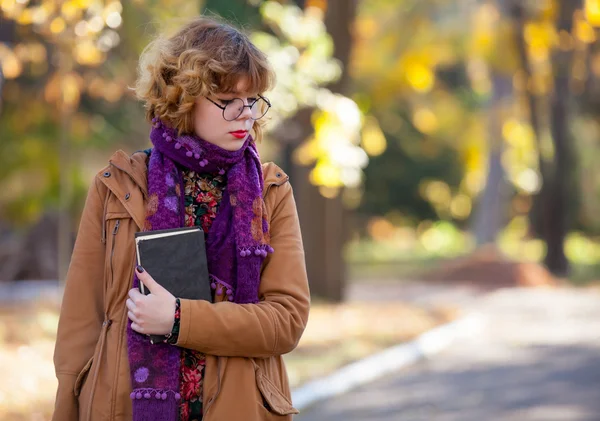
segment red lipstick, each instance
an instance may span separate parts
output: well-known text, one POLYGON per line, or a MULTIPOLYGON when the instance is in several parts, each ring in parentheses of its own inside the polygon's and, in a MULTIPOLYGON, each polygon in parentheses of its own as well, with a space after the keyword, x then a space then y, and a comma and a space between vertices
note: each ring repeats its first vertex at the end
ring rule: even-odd
POLYGON ((245 130, 240 130, 236 131, 233 131, 229 133, 231 134, 238 139, 241 139, 245 138, 248 132, 245 130))

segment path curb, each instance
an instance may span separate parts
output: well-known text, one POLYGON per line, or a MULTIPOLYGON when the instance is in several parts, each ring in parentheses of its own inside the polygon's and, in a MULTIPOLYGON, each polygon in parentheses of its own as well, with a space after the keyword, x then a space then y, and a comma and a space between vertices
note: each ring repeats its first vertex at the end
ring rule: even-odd
POLYGON ((391 347, 358 361, 351 363, 324 377, 310 381, 292 390, 292 400, 294 407, 301 411, 319 402, 344 393, 380 378, 390 373, 401 369, 425 358, 430 357, 445 349, 456 340, 462 337, 474 335, 482 330, 485 324, 484 316, 480 313, 472 312, 452 322, 434 328, 422 334, 412 341, 391 347))

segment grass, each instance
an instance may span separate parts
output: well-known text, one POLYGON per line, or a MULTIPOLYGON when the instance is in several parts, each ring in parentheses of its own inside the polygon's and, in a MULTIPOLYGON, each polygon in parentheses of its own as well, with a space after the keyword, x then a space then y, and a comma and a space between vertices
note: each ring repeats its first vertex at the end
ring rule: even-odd
MULTIPOLYGON (((421 274, 437 269, 451 259, 434 256, 424 257, 403 260, 402 259, 383 261, 356 261, 348 263, 348 278, 349 282, 372 282, 377 283, 396 282, 400 279, 405 280, 419 280, 421 274)), ((586 286, 595 285, 600 283, 600 262, 595 264, 587 264, 576 262, 571 262, 571 272, 567 280, 570 283, 575 286, 586 286)))
POLYGON ((424 258, 405 260, 395 260, 371 262, 353 262, 348 264, 348 278, 349 282, 354 282, 375 281, 379 283, 384 282, 398 282, 399 279, 406 280, 415 280, 419 279, 419 275, 425 272, 436 268, 448 259, 438 258, 440 257, 422 257, 424 258))
POLYGON ((577 264, 572 266, 572 272, 568 280, 573 284, 577 286, 586 286, 600 283, 600 263, 598 264, 577 264))

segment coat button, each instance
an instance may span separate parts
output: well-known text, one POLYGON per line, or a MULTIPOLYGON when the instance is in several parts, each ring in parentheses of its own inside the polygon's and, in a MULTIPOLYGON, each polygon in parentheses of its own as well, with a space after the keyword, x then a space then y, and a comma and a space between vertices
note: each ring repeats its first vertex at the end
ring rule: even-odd
POLYGON ((105 171, 107 172, 104 172, 103 176, 106 177, 110 177, 111 173, 109 171, 105 171))
POLYGON ((127 193, 125 196, 125 200, 129 200, 130 196, 130 193, 127 193))

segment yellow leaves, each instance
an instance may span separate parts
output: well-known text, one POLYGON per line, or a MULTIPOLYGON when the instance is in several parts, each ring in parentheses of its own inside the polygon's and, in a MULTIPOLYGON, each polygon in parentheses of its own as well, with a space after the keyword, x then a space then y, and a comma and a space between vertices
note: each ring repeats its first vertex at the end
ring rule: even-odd
POLYGON ((67 21, 72 22, 79 18, 83 12, 81 8, 77 6, 76 2, 72 1, 67 1, 62 4, 61 9, 61 14, 67 21))
MULTIPOLYGON (((487 135, 488 128, 485 121, 481 115, 476 114, 467 120, 465 126, 461 132, 460 145, 459 151, 465 174, 460 186, 460 190, 471 197, 475 197, 482 191, 485 186, 486 180, 488 146, 487 139, 487 135)), ((462 206, 459 201, 454 206, 462 206)), ((457 214, 461 214, 460 210, 455 210, 457 214)))
POLYGON ((19 59, 24 63, 29 62, 38 64, 47 61, 47 53, 46 48, 43 44, 36 42, 32 42, 30 43, 23 43, 17 44, 14 48, 14 52, 19 59))
POLYGON ((330 93, 322 98, 320 102, 321 109, 313 113, 314 135, 294 151, 293 159, 301 165, 315 165, 310 174, 310 182, 320 187, 321 194, 326 197, 335 197, 339 192, 339 188, 343 186, 354 188, 360 186, 362 175, 362 170, 368 162, 368 157, 364 150, 358 146, 362 124, 362 116, 355 102, 348 98, 330 93))
POLYGON ((427 181, 420 184, 419 189, 422 196, 431 203, 440 216, 447 212, 452 199, 452 194, 449 185, 443 181, 435 180, 431 181, 427 181))
POLYGON ((486 30, 481 30, 476 32, 472 42, 472 48, 477 54, 483 56, 488 54, 493 48, 495 41, 493 32, 486 30))
POLYGON ((470 197, 465 194, 461 194, 456 195, 451 201, 450 206, 450 211, 452 215, 455 219, 462 220, 467 219, 471 213, 472 207, 472 202, 470 197))
POLYGON ((18 77, 22 72, 22 62, 13 51, 4 44, 0 42, 0 64, 3 74, 6 79, 13 79, 18 77))
POLYGON ((321 152, 319 146, 319 145, 314 136, 313 136, 298 147, 294 150, 293 157, 294 161, 298 164, 304 166, 308 166, 315 162, 315 161, 321 152))
POLYGON ((104 93, 104 98, 106 101, 114 103, 121 99, 123 92, 121 85, 113 81, 109 81, 106 85, 104 93))
MULTIPOLYGON (((473 15, 472 30, 470 36, 470 42, 468 51, 472 62, 480 60, 486 63, 497 72, 507 74, 513 73, 519 66, 518 56, 515 44, 514 27, 509 20, 503 18, 496 7, 488 3, 484 3, 476 9, 473 15)), ((485 93, 489 92, 491 86, 485 78, 480 79, 472 79, 475 88, 478 92, 485 93)))
POLYGON ((433 111, 428 108, 424 107, 418 107, 413 114, 413 123, 416 128, 420 131, 425 134, 430 134, 434 132, 438 127, 438 120, 436 116, 433 111))
POLYGON ((395 227, 389 220, 381 217, 375 217, 370 220, 367 227, 370 236, 374 239, 379 241, 391 238, 393 236, 395 227))
POLYGON ((76 59, 80 64, 96 65, 103 60, 103 55, 91 47, 91 43, 73 46, 76 41, 72 35, 73 33, 79 37, 88 37, 90 42, 98 40, 103 47, 103 51, 107 51, 119 44, 115 34, 110 35, 110 31, 102 31, 106 28, 117 29, 122 23, 122 3, 118 0, 109 1, 91 0, 69 0, 62 2, 57 2, 53 0, 43 0, 40 5, 30 6, 23 0, 0 0, 0 6, 8 18, 12 18, 21 25, 36 24, 36 31, 49 36, 49 41, 59 44, 66 44, 69 49, 74 48, 76 59))
POLYGON ((600 0, 585 0, 585 17, 588 22, 592 25, 596 27, 600 27, 600 0))
POLYGON ((525 40, 532 48, 550 48, 556 42, 556 30, 552 22, 546 21, 535 22, 531 21, 525 24, 525 29, 524 34, 525 40))
POLYGON ((535 7, 540 18, 544 20, 551 21, 556 21, 557 16, 559 12, 559 3, 555 0, 536 0, 535 7))
POLYGON ((480 148, 475 143, 471 143, 465 147, 462 154, 463 156, 463 165, 467 171, 472 171, 479 170, 483 168, 483 163, 482 154, 480 148))
POLYGON ((124 93, 124 87, 119 83, 115 81, 105 81, 97 76, 86 82, 87 88, 87 94, 93 98, 102 98, 109 102, 116 102, 121 99, 124 93))
POLYGON ((7 17, 11 17, 15 14, 17 7, 16 1, 14 0, 0 0, 0 9, 7 17))
POLYGON ((303 47, 309 46, 311 42, 326 33, 325 27, 320 9, 312 7, 307 9, 304 13, 299 7, 283 5, 275 1, 265 1, 260 8, 266 23, 277 25, 279 30, 296 45, 303 47))
POLYGON ((95 0, 72 0, 72 2, 74 5, 76 7, 80 9, 85 9, 89 7, 94 1, 95 0))
POLYGON ((472 200, 467 194, 458 192, 454 197, 450 187, 446 182, 438 180, 427 180, 420 184, 419 189, 421 196, 431 204, 440 217, 450 216, 455 219, 462 220, 467 219, 471 213, 472 209, 472 200))
POLYGON ((422 197, 433 205, 436 210, 447 210, 450 204, 452 198, 452 194, 449 185, 443 181, 434 180, 423 181, 419 186, 419 190, 422 197))
POLYGON ((50 25, 50 30, 54 35, 59 34, 65 30, 66 26, 65 22, 61 17, 57 17, 52 20, 52 21, 50 25))
POLYGON ((322 160, 321 162, 318 162, 314 169, 311 172, 309 177, 312 184, 319 186, 332 187, 341 187, 342 185, 339 168, 338 168, 331 163, 326 160, 322 160))
POLYGON ((386 150, 387 144, 385 136, 379 125, 378 120, 374 117, 370 116, 366 118, 362 133, 362 138, 361 145, 367 154, 371 156, 377 156, 382 154, 386 150))
POLYGON ((420 238, 420 241, 423 247, 429 252, 442 254, 447 250, 451 250, 461 236, 460 231, 451 223, 447 221, 437 221, 424 231, 420 238))
POLYGON ((83 65, 93 66, 101 64, 104 60, 104 55, 96 46, 92 41, 88 40, 84 40, 77 43, 74 50, 74 54, 75 60, 79 63, 83 65))
POLYGON ((496 41, 495 26, 500 16, 498 10, 493 6, 489 4, 482 4, 473 15, 473 33, 471 39, 471 49, 473 54, 477 56, 488 56, 495 46, 496 41))
POLYGON ((573 232, 568 234, 565 240, 565 253, 569 260, 581 264, 596 264, 600 259, 600 244, 590 239, 585 237, 583 233, 579 232, 573 232))
POLYGON ((529 52, 533 59, 542 61, 547 59, 551 48, 557 44, 559 39, 554 23, 550 21, 531 21, 525 24, 525 40, 529 48, 529 52))
POLYGON ((432 70, 427 66, 421 63, 412 63, 407 66, 406 71, 406 77, 409 84, 417 91, 422 92, 426 92, 430 91, 433 86, 435 80, 435 76, 432 70))
POLYGON ((28 25, 32 24, 33 20, 33 18, 31 9, 24 9, 16 18, 16 22, 21 25, 28 25))
POLYGON ((534 133, 532 128, 529 124, 523 123, 518 120, 511 118, 504 123, 502 127, 502 134, 508 143, 515 147, 520 147, 524 149, 531 150, 535 150, 534 133))
POLYGON ((512 257, 528 261, 540 261, 546 252, 544 240, 534 239, 535 240, 528 239, 529 227, 529 222, 526 216, 517 216, 510 221, 500 235, 498 241, 499 246, 503 252, 512 257))
POLYGON ((589 22, 583 19, 576 19, 575 23, 574 32, 576 37, 583 42, 587 44, 590 44, 596 41, 596 37, 595 30, 589 22))
POLYGON ((44 93, 46 101, 50 103, 55 103, 60 106, 61 105, 70 111, 78 107, 83 81, 81 76, 74 72, 70 72, 61 77, 60 73, 55 73, 50 79, 47 84, 44 93))
POLYGON ((535 193, 541 186, 541 179, 537 171, 537 165, 538 153, 535 141, 535 135, 531 126, 516 119, 509 119, 503 124, 502 131, 503 136, 507 143, 507 147, 504 152, 502 157, 502 161, 509 177, 516 187, 529 194, 535 193))
POLYGON ((404 75, 407 83, 415 90, 419 92, 427 92, 431 90, 435 81, 435 75, 432 69, 434 59, 425 51, 421 52, 411 52, 402 57, 400 63, 400 68, 404 75))
POLYGON ((61 85, 62 97, 62 101, 65 106, 72 109, 76 108, 79 102, 80 94, 80 90, 81 80, 79 76, 73 73, 68 73, 63 79, 61 85))

